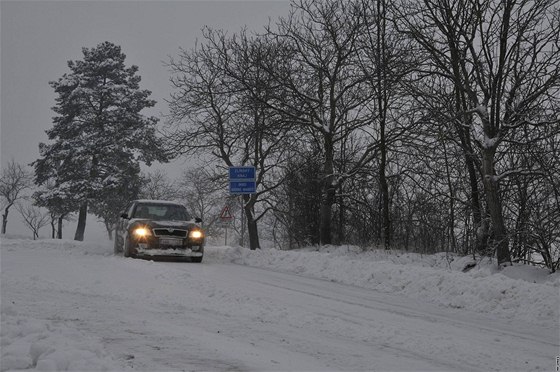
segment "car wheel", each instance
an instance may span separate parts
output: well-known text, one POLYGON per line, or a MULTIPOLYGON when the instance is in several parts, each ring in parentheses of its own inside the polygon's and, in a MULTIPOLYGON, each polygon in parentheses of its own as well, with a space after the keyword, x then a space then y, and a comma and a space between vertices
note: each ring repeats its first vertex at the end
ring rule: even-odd
POLYGON ((200 257, 193 257, 192 256, 191 261, 197 263, 201 263, 203 258, 202 256, 200 257))

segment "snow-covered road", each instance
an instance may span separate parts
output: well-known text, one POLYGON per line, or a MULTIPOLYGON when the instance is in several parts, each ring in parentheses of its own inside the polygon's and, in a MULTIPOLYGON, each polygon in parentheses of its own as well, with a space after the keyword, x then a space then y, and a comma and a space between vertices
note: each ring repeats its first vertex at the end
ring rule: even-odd
POLYGON ((153 262, 111 256, 109 247, 51 241, 43 245, 33 242, 3 240, 1 257, 2 369, 83 370, 141 370, 148 371, 193 370, 240 371, 253 370, 277 370, 473 371, 552 371, 558 350, 558 329, 464 310, 440 307, 410 298, 272 270, 238 265, 226 262, 218 248, 208 248, 204 264, 153 262))

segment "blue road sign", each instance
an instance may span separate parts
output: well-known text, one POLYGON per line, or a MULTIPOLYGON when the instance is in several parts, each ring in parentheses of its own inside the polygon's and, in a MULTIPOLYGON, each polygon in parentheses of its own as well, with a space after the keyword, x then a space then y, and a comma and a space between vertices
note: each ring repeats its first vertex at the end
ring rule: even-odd
POLYGON ((229 167, 229 188, 230 194, 252 194, 256 192, 256 174, 255 167, 251 166, 243 166, 239 167, 229 167))
POLYGON ((255 180, 255 167, 251 166, 241 166, 237 167, 229 167, 229 177, 230 181, 233 180, 255 180))

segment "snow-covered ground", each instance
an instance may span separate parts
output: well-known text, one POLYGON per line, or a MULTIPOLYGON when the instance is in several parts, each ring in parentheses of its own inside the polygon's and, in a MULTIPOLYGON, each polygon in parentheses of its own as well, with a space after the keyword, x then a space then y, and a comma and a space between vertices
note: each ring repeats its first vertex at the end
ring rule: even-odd
POLYGON ((559 351, 560 276, 535 267, 517 266, 497 272, 490 263, 480 263, 465 274, 461 271, 471 259, 442 254, 425 256, 401 252, 363 251, 356 247, 324 247, 319 251, 313 248, 294 251, 263 250, 255 251, 240 248, 207 247, 204 264, 155 262, 114 257, 111 242, 35 241, 2 237, 0 258, 1 270, 1 349, 0 370, 152 371, 189 370, 277 370, 476 371, 553 371, 559 351))
POLYGON ((546 326, 555 326, 558 330, 560 313, 560 274, 556 273, 552 275, 545 269, 521 264, 506 268, 499 272, 494 264, 488 260, 477 262, 470 257, 460 257, 443 253, 432 255, 423 255, 412 253, 380 250, 366 251, 354 246, 328 246, 320 248, 311 248, 295 251, 280 251, 276 250, 254 251, 239 248, 222 251, 225 255, 224 261, 264 268, 285 271, 360 287, 367 288, 386 293, 395 293, 411 298, 419 299, 446 307, 466 309, 482 313, 491 313, 504 318, 516 319, 546 326), (465 273, 462 269, 475 262, 475 267, 465 273))

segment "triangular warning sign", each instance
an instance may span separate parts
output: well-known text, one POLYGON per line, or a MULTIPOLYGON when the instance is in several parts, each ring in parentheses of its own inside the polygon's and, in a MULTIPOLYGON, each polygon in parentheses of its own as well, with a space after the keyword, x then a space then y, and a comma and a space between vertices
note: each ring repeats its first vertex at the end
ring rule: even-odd
POLYGON ((220 219, 228 220, 233 218, 232 214, 230 212, 229 206, 226 205, 222 210, 221 214, 220 215, 220 219))

